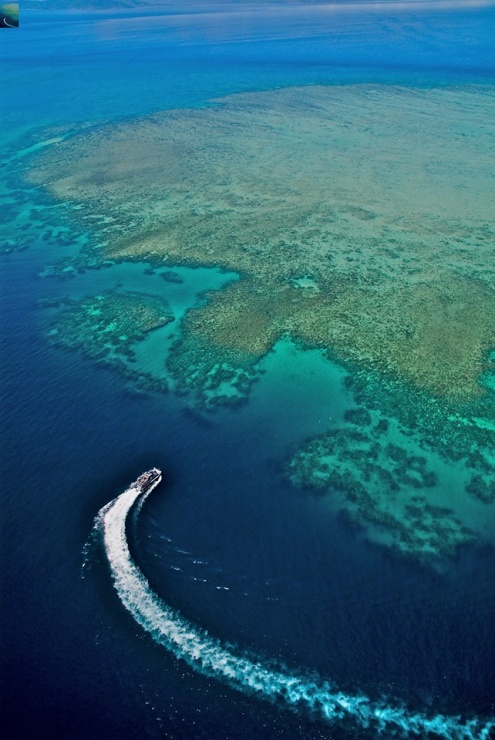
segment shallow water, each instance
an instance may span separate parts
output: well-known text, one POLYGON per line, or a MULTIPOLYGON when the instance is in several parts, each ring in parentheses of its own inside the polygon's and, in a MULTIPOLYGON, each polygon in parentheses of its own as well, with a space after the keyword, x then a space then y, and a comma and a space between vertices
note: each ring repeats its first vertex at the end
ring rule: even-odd
MULTIPOLYGON (((75 227, 70 211, 20 182, 30 153, 9 162, 18 150, 76 129, 84 122, 139 115, 155 110, 201 106, 211 98, 237 92, 312 83, 389 82, 411 85, 491 83, 490 40, 493 30, 493 7, 469 10, 377 10, 373 13, 339 12, 338 26, 323 8, 259 12, 262 24, 248 15, 202 13, 199 19, 186 14, 143 19, 128 33, 129 19, 58 18, 47 27, 39 15, 23 13, 22 29, 5 40, 4 78, 9 89, 8 122, 2 133, 10 198, 15 208, 38 213, 3 225, 2 238, 23 240, 27 249, 2 256, 2 423, 7 431, 2 458, 2 529, 4 667, 3 712, 9 735, 26 737, 313 738, 373 737, 351 720, 327 723, 304 708, 295 711, 248 696, 213 678, 199 674, 145 634, 121 606, 99 543, 88 543, 95 513, 152 464, 164 469, 164 482, 150 497, 129 534, 131 554, 158 596, 193 624, 224 644, 272 667, 332 681, 339 690, 424 713, 486 718, 493 715, 495 574, 493 550, 483 545, 463 547, 440 571, 394 555, 366 539, 361 529, 336 513, 328 499, 294 487, 284 475, 283 463, 301 441, 340 424, 353 399, 344 382, 347 371, 315 350, 305 352, 285 340, 264 358, 246 404, 209 413, 191 408, 189 400, 174 394, 140 393, 121 373, 46 342, 46 331, 58 311, 40 306, 39 299, 79 298, 109 289, 164 295, 179 319, 205 289, 218 287, 231 276, 211 270, 176 269, 185 282, 176 284, 146 273, 144 264, 121 264, 63 280, 39 276, 93 237, 75 227)), ((156 354, 157 334, 150 334, 136 351, 151 372, 166 373, 156 354)))

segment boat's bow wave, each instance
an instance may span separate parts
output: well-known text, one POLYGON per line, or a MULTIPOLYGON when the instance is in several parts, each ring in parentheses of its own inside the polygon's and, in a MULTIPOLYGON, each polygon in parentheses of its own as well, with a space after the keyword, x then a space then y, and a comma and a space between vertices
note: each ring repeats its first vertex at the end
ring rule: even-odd
POLYGON ((143 501, 160 482, 161 478, 145 490, 136 482, 123 493, 100 510, 95 525, 101 533, 116 591, 122 603, 141 627, 150 634, 155 641, 170 650, 176 658, 183 659, 199 673, 225 681, 233 688, 271 700, 281 700, 291 707, 305 709, 315 716, 330 722, 346 719, 372 731, 403 735, 435 736, 443 738, 488 740, 495 725, 495 720, 483 721, 476 718, 464 721, 460 718, 409 711, 405 708, 371 700, 363 695, 351 695, 340 691, 328 681, 319 681, 280 670, 274 670, 260 662, 249 659, 192 624, 164 602, 151 588, 148 582, 131 557, 126 535, 126 520, 132 509, 139 513, 143 501))

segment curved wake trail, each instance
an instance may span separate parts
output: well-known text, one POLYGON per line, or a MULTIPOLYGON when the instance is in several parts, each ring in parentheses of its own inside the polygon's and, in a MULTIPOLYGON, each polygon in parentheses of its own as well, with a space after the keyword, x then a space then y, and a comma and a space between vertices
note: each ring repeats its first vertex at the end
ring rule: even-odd
POLYGON ((491 730, 495 728, 495 721, 482 722, 477 719, 462 721, 457 717, 438 715, 429 716, 421 712, 410 712, 405 708, 372 701, 365 696, 355 696, 339 691, 328 682, 317 682, 309 678, 275 670, 240 655, 185 619, 154 593, 145 577, 135 564, 130 553, 126 536, 126 520, 138 498, 138 510, 157 482, 145 493, 135 484, 100 510, 95 524, 102 532, 106 553, 117 593, 122 603, 140 626, 152 636, 155 641, 170 650, 176 657, 184 660, 199 673, 225 681, 233 688, 267 699, 282 700, 290 707, 306 709, 314 715, 331 722, 348 719, 362 727, 396 734, 424 736, 430 734, 451 740, 464 739, 489 740, 491 730))

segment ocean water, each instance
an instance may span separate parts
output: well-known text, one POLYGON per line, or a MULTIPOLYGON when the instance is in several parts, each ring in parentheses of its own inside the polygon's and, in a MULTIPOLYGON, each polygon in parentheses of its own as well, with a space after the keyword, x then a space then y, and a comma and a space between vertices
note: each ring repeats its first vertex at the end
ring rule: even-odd
MULTIPOLYGON (((45 303, 118 288, 151 295, 163 292, 178 322, 186 310, 204 300, 203 292, 235 279, 234 275, 211 269, 176 268, 180 283, 145 273, 146 264, 121 264, 62 280, 50 274, 50 266, 77 252, 93 237, 72 222, 70 210, 23 180, 38 146, 87 124, 128 119, 157 110, 207 107, 212 99, 233 93, 315 84, 381 83, 420 87, 493 84, 495 11, 491 4, 399 4, 362 6, 256 7, 205 6, 156 14, 53 14, 24 11, 21 30, 2 36, 3 124, 1 133, 4 211, 3 243, 13 248, 2 255, 2 542, 2 722, 8 737, 35 738, 340 738, 385 736, 482 737, 482 726, 494 715, 495 655, 495 565, 492 546, 463 547, 442 570, 429 568, 367 541, 362 530, 332 511, 327 499, 291 485, 283 474, 283 460, 304 440, 337 423, 351 402, 343 368, 284 339, 266 357, 246 404, 208 414, 192 409, 179 393, 142 393, 118 371, 46 341, 56 310, 45 303), (93 530, 93 520, 103 506, 124 492, 139 473, 155 464, 164 471, 164 481, 129 522, 124 542, 113 519, 104 527, 111 568, 104 557, 104 538, 93 530), (241 676, 225 680, 222 666, 235 660, 241 676), (197 648, 212 657, 210 666, 188 653, 197 648), (184 626, 190 637, 182 644, 172 630, 184 626), (321 712, 339 695, 338 711, 321 712), (321 702, 304 698, 308 693, 326 693, 321 702), (293 693, 275 687, 291 678, 293 693), (251 692, 246 684, 260 680, 263 687, 251 692), (398 721, 382 718, 402 712, 398 721), (468 720, 480 721, 463 731, 468 720)), ((149 372, 160 374, 169 326, 144 340, 138 360, 149 372)), ((127 514, 122 500, 110 512, 127 514)))

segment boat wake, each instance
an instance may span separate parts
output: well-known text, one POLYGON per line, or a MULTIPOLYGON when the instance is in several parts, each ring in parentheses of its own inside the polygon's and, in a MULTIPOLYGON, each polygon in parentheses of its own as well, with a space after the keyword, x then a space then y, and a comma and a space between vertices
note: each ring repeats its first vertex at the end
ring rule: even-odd
POLYGON ((95 524, 102 537, 116 591, 123 605, 142 628, 151 635, 155 642, 167 648, 177 658, 184 660, 195 670, 204 675, 216 678, 243 692, 273 701, 282 701, 291 708, 308 711, 313 716, 332 723, 348 720, 369 731, 391 735, 416 735, 424 737, 430 735, 451 740, 464 739, 488 740, 495 725, 495 720, 482 721, 477 719, 462 720, 458 717, 409 711, 405 708, 371 700, 363 695, 352 695, 340 691, 328 681, 319 681, 282 670, 274 670, 262 663, 243 656, 233 648, 208 635, 206 631, 192 624, 164 602, 151 588, 146 578, 133 561, 126 536, 126 523, 129 515, 141 509, 143 501, 160 482, 161 478, 144 490, 138 481, 99 511, 95 524))

